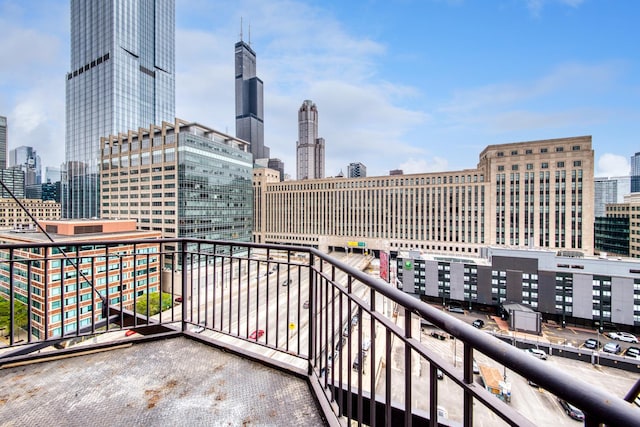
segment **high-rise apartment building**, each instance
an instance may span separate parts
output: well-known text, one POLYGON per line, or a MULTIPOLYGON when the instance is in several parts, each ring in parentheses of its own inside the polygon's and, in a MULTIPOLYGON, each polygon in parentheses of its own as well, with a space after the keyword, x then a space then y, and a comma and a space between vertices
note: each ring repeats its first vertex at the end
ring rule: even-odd
POLYGON ((324 139, 318 137, 318 111, 316 105, 310 100, 305 100, 300 108, 298 112, 298 125, 299 137, 296 146, 296 160, 297 180, 310 179, 320 179, 325 177, 325 143, 324 139))
POLYGON ((25 146, 21 146, 9 151, 9 167, 15 169, 22 170, 25 175, 25 186, 38 185, 42 183, 41 162, 40 157, 33 147, 25 146))
POLYGON ((174 123, 163 122, 162 126, 153 126, 101 138, 102 162, 101 170, 102 218, 136 219, 140 231, 160 231, 165 238, 199 238, 208 240, 251 241, 253 204, 252 200, 252 175, 253 163, 248 144, 244 141, 195 123, 189 123, 176 119, 174 123))
POLYGON ((66 129, 65 164, 62 177, 64 189, 63 200, 63 217, 68 218, 85 218, 98 217, 100 210, 99 183, 100 137, 168 121, 173 122, 175 114, 175 0, 71 0, 71 69, 66 76, 66 129))
POLYGON ((606 212, 606 205, 613 203, 622 203, 625 195, 627 195, 631 192, 630 189, 631 178, 628 176, 623 176, 619 177, 598 177, 594 178, 594 215, 596 218, 605 216, 606 212))
POLYGON ((348 172, 347 174, 348 178, 353 178, 366 177, 366 166, 363 164, 359 162, 353 162, 348 165, 348 172))
POLYGON ((631 158, 631 169, 630 173, 631 179, 631 192, 634 193, 640 192, 640 152, 636 152, 631 158))
POLYGON ((236 117, 236 137, 250 143, 250 150, 254 159, 268 159, 271 151, 264 144, 263 85, 263 81, 256 76, 256 54, 247 42, 241 40, 235 44, 235 95, 236 117))
POLYGON ((8 131, 7 118, 4 116, 0 116, 0 169, 5 169, 7 166, 7 160, 6 155, 7 157, 8 135, 8 131))
POLYGON ((259 193, 260 204, 256 204, 254 238, 255 242, 307 245, 322 249, 355 247, 374 251, 385 250, 416 249, 441 253, 478 254, 482 248, 491 245, 564 249, 593 253, 593 200, 594 155, 590 136, 575 137, 487 146, 480 154, 478 166, 473 169, 445 172, 359 178, 338 178, 297 181, 273 182, 270 174, 254 174, 254 187, 259 193))

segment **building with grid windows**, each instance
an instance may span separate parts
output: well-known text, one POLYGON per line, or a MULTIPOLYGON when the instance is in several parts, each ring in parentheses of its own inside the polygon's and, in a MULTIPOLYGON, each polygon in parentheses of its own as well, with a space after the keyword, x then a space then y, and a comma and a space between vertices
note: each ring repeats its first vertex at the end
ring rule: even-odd
POLYGON ((347 177, 351 178, 366 177, 366 166, 363 164, 359 162, 353 162, 348 165, 347 172, 347 177))
POLYGON ((101 138, 100 143, 102 155, 101 172, 102 218, 136 219, 140 230, 159 231, 164 238, 179 237, 200 238, 210 240, 251 241, 253 200, 252 193, 252 172, 253 162, 248 143, 196 123, 190 123, 176 119, 174 123, 163 122, 161 126, 155 126, 101 138))
POLYGON ((613 203, 622 203, 624 199, 624 196, 630 194, 631 180, 631 176, 622 176, 618 177, 598 177, 594 178, 594 215, 596 218, 606 216, 606 205, 613 203))
POLYGON ((335 248, 353 248, 372 251, 387 250, 391 252, 412 248, 446 254, 478 254, 482 248, 491 245, 577 250, 589 254, 593 253, 593 183, 594 157, 590 136, 575 137, 495 145, 489 146, 482 151, 476 168, 449 172, 358 178, 336 178, 281 182, 273 180, 270 174, 255 172, 254 185, 259 194, 260 204, 256 204, 254 238, 255 242, 309 245, 324 250, 335 248))
POLYGON ((424 254, 413 251, 402 251, 396 260, 397 274, 396 285, 406 292, 418 295, 424 299, 438 304, 460 306, 467 308, 492 307, 497 310, 509 303, 523 304, 541 313, 545 319, 555 321, 559 324, 580 325, 595 328, 611 323, 628 327, 640 326, 640 263, 634 260, 624 260, 587 257, 576 251, 560 251, 517 249, 490 247, 483 251, 482 256, 475 258, 424 254))
POLYGON ((71 37, 71 67, 66 76, 66 121, 65 166, 62 172, 63 190, 63 217, 68 218, 92 218, 100 215, 99 179, 100 137, 168 121, 173 121, 175 116, 175 0, 153 0, 143 1, 121 0, 71 0, 70 7, 71 37))
POLYGON ((37 229, 4 231, 0 232, 0 242, 11 244, 25 244, 50 243, 49 235, 59 245, 48 248, 40 247, 12 250, 6 249, 0 250, 0 256, 4 259, 16 258, 21 261, 12 264, 16 281, 9 280, 12 272, 8 269, 0 269, 0 297, 7 298, 12 288, 17 301, 31 305, 32 315, 28 325, 32 336, 40 339, 60 337, 64 334, 74 334, 80 328, 91 328, 94 319, 102 319, 102 307, 109 304, 132 310, 137 297, 139 301, 149 285, 149 293, 160 291, 160 244, 153 242, 161 233, 150 231, 137 231, 135 221, 115 221, 93 220, 63 221, 41 221, 41 226, 47 230, 48 236, 37 229), (128 240, 149 238, 148 242, 126 244, 106 249, 101 245, 94 245, 95 241, 128 240))
POLYGON ((5 169, 7 166, 7 158, 8 136, 8 131, 7 118, 4 116, 0 116, 0 169, 5 169))

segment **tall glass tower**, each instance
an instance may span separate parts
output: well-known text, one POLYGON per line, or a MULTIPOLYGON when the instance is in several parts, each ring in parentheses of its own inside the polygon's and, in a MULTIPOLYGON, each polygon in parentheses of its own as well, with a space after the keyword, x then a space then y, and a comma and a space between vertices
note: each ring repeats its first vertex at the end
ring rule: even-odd
POLYGON ((148 128, 152 124, 160 124, 164 121, 173 122, 175 118, 175 0, 71 0, 71 69, 66 76, 66 128, 65 163, 62 173, 63 186, 62 211, 63 218, 88 218, 100 216, 99 138, 140 127, 148 128))
POLYGON ((640 152, 636 152, 631 158, 631 169, 630 173, 631 179, 631 192, 634 193, 640 192, 640 152))
POLYGON ((248 44, 241 40, 235 44, 235 95, 236 117, 236 137, 250 143, 250 149, 254 159, 265 159, 270 157, 270 149, 264 145, 263 93, 263 81, 256 76, 256 53, 248 44))

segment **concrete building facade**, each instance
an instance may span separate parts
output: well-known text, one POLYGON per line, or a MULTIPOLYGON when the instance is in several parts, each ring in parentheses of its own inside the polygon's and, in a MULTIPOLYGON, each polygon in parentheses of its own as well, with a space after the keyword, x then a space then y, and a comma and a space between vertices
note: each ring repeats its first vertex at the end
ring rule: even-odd
POLYGON ((593 179, 594 157, 590 136, 492 145, 482 151, 477 168, 448 172, 360 178, 341 178, 280 182, 273 180, 270 173, 254 172, 254 188, 260 191, 260 204, 256 204, 254 217, 258 218, 254 232, 254 242, 309 245, 325 250, 332 248, 349 248, 355 241, 361 249, 395 251, 412 248, 441 253, 476 254, 487 245, 499 245, 578 250, 588 254, 593 253, 593 179))
POLYGON ((0 116, 0 169, 5 169, 7 166, 7 158, 8 136, 8 128, 7 117, 3 116, 0 116))
POLYGON ((253 203, 251 181, 253 165, 248 143, 201 125, 176 119, 174 123, 163 122, 161 126, 155 126, 101 138, 100 144, 102 153, 101 174, 102 197, 101 214, 103 218, 137 220, 139 230, 159 231, 165 238, 180 237, 199 238, 211 240, 251 241, 253 203))
MULTIPOLYGON (((6 228, 35 229, 36 225, 21 207, 16 200, 9 198, 2 198, 0 201, 0 229, 6 228)), ((59 202, 49 200, 45 201, 38 199, 20 199, 20 203, 39 221, 59 220, 61 215, 61 206, 59 202)))

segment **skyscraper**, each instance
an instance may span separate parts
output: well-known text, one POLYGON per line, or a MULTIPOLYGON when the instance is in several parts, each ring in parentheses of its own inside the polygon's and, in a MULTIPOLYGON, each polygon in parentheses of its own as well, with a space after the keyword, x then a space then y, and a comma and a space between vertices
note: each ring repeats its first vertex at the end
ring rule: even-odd
POLYGON ((66 76, 66 127, 65 166, 62 172, 63 186, 63 218, 85 218, 98 217, 100 210, 99 181, 100 137, 168 121, 173 123, 175 115, 175 0, 71 0, 71 69, 66 76))
POLYGON ((297 143, 296 157, 297 163, 297 179, 317 179, 324 178, 325 158, 325 143, 323 138, 318 138, 318 111, 316 105, 310 100, 305 100, 299 110, 298 114, 299 136, 297 143))
POLYGON ((7 127, 7 118, 4 116, 0 116, 0 169, 5 169, 7 166, 7 161, 6 157, 7 151, 7 142, 8 144, 7 135, 8 134, 7 127))
POLYGON ((246 141, 250 143, 250 149, 254 159, 264 159, 269 158, 270 152, 269 148, 264 145, 263 95, 263 81, 256 76, 256 54, 248 44, 241 40, 235 44, 235 94, 236 116, 236 137, 246 141))
POLYGON ((359 162, 353 162, 348 165, 348 174, 347 172, 348 178, 350 178, 366 177, 366 166, 363 164, 359 162))
POLYGON ((21 146, 9 151, 9 168, 18 169, 23 171, 25 175, 25 186, 28 186, 37 184, 41 184, 42 179, 41 166, 41 160, 35 149, 33 147, 25 146, 21 146))
POLYGON ((631 158, 631 169, 630 173, 631 177, 631 192, 633 193, 640 192, 640 152, 636 152, 631 158))

